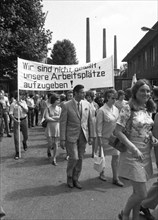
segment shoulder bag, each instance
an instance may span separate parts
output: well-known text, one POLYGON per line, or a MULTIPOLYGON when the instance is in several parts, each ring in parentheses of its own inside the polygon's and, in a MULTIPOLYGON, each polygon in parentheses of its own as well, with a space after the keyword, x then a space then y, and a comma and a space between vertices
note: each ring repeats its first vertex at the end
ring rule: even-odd
MULTIPOLYGON (((43 128, 46 128, 47 126, 47 119, 44 119, 44 120, 41 125, 42 125, 43 128)), ((47 107, 48 111, 49 116, 50 114, 50 112, 49 107, 47 107)))
MULTIPOLYGON (((122 143, 119 139, 119 138, 116 137, 114 140, 115 141, 109 141, 109 145, 113 147, 119 151, 122 152, 126 152, 127 150, 127 149, 126 145, 122 143)), ((131 114, 129 120, 129 129, 130 131, 132 127, 133 115, 134 113, 132 109, 131 112, 131 114)), ((125 131, 124 133, 126 135, 127 135, 125 131)))

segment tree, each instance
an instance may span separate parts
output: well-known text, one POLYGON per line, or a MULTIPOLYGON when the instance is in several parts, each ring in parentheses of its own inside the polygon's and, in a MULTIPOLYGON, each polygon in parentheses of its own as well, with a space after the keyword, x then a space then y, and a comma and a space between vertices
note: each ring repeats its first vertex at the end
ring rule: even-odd
MULTIPOLYGON (((52 60, 51 63, 51 64, 58 65, 69 65, 78 64, 78 61, 76 57, 76 50, 73 43, 72 44, 70 40, 63 39, 65 40, 61 41, 57 41, 54 45, 51 55, 52 60)), ((50 63, 50 60, 49 61, 50 63)))
POLYGON ((42 12, 42 7, 41 0, 0 0, 0 39, 1 43, 0 50, 0 57, 1 61, 0 68, 0 76, 9 76, 9 78, 16 80, 17 76, 17 57, 29 60, 36 61, 40 61, 46 56, 47 52, 47 46, 51 41, 52 34, 50 30, 45 30, 44 26, 45 22, 46 14, 42 12))

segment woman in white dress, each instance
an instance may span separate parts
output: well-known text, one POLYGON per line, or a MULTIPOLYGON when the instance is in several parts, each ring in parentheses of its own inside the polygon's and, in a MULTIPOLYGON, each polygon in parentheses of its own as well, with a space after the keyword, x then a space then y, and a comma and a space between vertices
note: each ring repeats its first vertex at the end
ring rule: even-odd
MULTIPOLYGON (((114 132, 116 126, 116 122, 119 116, 119 112, 118 108, 114 105, 117 97, 117 91, 113 89, 109 89, 105 91, 104 98, 104 105, 98 110, 97 115, 97 127, 98 145, 103 148, 104 156, 108 156, 108 155, 112 156, 111 167, 112 167, 113 179, 113 184, 114 184, 121 187, 123 186, 123 183, 119 180, 118 173, 119 152, 119 151, 109 145, 109 141, 114 138, 113 132, 114 132)), ((105 172, 105 167, 102 172, 100 174, 100 179, 104 181, 106 181, 105 172)))
POLYGON ((57 165, 56 160, 58 146, 60 134, 59 123, 60 116, 61 112, 61 108, 58 106, 60 102, 58 95, 56 93, 52 93, 51 97, 50 98, 50 104, 52 104, 48 107, 47 108, 45 113, 45 117, 47 121, 47 126, 45 130, 45 133, 47 137, 48 143, 48 147, 47 151, 48 157, 51 157, 51 149, 53 149, 53 159, 52 164, 56 166, 57 165))
POLYGON ((119 169, 119 175, 130 180, 133 188, 133 193, 129 198, 127 202, 123 211, 119 215, 119 220, 129 220, 130 213, 133 211, 133 220, 139 220, 139 213, 141 201, 147 197, 146 183, 152 175, 153 173, 151 155, 152 139, 152 134, 151 132, 153 124, 152 115, 156 108, 155 104, 151 98, 151 87, 148 81, 143 79, 144 80, 138 80, 132 88, 132 97, 128 104, 121 109, 120 115, 116 126, 115 133, 122 143, 127 146, 127 151, 120 154, 119 169), (132 112, 132 123, 130 127, 128 122, 132 112))

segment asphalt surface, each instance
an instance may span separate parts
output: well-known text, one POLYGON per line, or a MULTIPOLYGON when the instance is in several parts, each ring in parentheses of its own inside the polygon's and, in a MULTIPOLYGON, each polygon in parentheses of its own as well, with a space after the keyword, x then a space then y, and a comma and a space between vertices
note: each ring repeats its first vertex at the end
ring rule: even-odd
MULTIPOLYGON (((80 179, 83 188, 80 190, 76 188, 71 189, 66 186, 66 171, 67 161, 65 160, 66 152, 60 148, 57 159, 58 166, 53 166, 50 159, 47 158, 47 144, 43 128, 40 126, 29 129, 29 134, 28 149, 25 153, 22 147, 22 158, 18 160, 14 160, 14 154, 15 154, 13 137, 11 138, 4 137, 0 147, 1 151, 1 159, 0 163, 1 169, 1 204, 6 213, 5 220, 39 220, 62 219, 96 219, 113 220, 118 219, 118 214, 122 209, 132 191, 132 189, 128 180, 123 180, 125 185, 123 188, 115 186, 111 183, 112 179, 111 165, 111 157, 106 157, 106 172, 107 180, 105 183, 98 178, 98 173, 93 168, 94 161, 91 157, 91 146, 87 145, 85 156, 83 163, 83 168, 80 179)), ((157 170, 154 162, 153 161, 154 170, 154 174, 151 180, 146 184, 148 189, 157 178, 157 170)), ((158 216, 158 206, 157 209, 152 212, 155 217, 158 216)), ((140 217, 140 220, 146 219, 144 217, 140 217)))

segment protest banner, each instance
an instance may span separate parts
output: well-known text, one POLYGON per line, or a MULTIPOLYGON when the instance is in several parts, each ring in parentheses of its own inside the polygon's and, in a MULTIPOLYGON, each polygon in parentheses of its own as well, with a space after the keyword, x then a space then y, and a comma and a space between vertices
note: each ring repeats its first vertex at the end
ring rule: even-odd
POLYGON ((112 55, 111 57, 103 59, 99 62, 95 62, 87 63, 83 65, 51 65, 43 63, 35 62, 22 59, 18 58, 18 89, 23 90, 34 90, 38 91, 40 90, 47 91, 51 90, 58 91, 70 90, 74 88, 75 85, 80 84, 84 85, 86 89, 95 88, 114 87, 113 59, 112 55))

